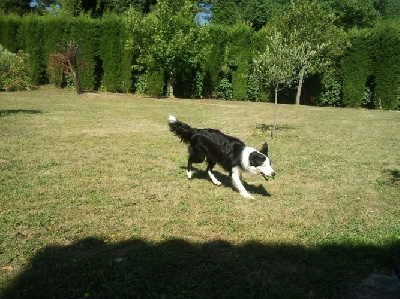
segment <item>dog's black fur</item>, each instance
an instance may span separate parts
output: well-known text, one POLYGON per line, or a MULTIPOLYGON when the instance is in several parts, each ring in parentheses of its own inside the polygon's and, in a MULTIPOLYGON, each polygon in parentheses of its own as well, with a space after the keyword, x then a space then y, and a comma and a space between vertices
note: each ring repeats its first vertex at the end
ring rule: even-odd
POLYGON ((221 165, 230 175, 235 186, 243 196, 253 198, 244 188, 240 180, 242 170, 252 173, 261 173, 265 177, 276 175, 270 166, 268 155, 268 146, 266 142, 260 151, 254 149, 246 146, 242 141, 234 137, 227 135, 216 129, 199 129, 193 128, 171 116, 169 118, 169 129, 185 143, 188 144, 189 155, 187 169, 188 178, 191 178, 192 166, 193 163, 203 163, 206 159, 207 165, 207 171, 213 183, 219 185, 220 183, 213 175, 211 171, 216 164, 221 165))

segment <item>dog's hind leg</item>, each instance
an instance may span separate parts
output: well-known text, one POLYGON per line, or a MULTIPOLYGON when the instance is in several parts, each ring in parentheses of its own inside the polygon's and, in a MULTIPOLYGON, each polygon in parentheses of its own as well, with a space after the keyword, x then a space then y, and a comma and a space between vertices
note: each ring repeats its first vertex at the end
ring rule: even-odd
POLYGON ((187 167, 187 176, 189 179, 192 178, 192 164, 195 163, 202 163, 205 159, 205 155, 195 150, 193 147, 189 146, 188 151, 189 149, 189 155, 187 167))
POLYGON ((232 182, 235 187, 239 192, 240 194, 246 198, 250 199, 254 199, 254 197, 248 193, 248 192, 243 185, 241 181, 241 171, 239 167, 234 167, 231 172, 232 182))
POLYGON ((208 165, 207 168, 207 172, 212 182, 216 185, 221 185, 221 182, 216 178, 212 172, 212 170, 216 163, 211 161, 208 158, 207 160, 208 165))

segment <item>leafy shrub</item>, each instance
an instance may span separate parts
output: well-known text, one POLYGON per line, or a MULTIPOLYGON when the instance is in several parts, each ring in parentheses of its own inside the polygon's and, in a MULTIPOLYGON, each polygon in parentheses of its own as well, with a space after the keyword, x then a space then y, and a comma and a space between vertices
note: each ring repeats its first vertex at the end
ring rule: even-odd
POLYGON ((0 45, 0 89, 4 89, 5 91, 9 91, 30 90, 31 87, 29 83, 30 81, 29 72, 26 63, 29 57, 28 55, 20 51, 16 54, 11 53, 0 45))
POLYGON ((54 84, 55 86, 60 88, 65 86, 66 84, 66 78, 67 76, 70 72, 67 59, 65 53, 51 53, 49 59, 47 70, 50 83, 54 84))
POLYGON ((229 80, 229 76, 225 75, 220 80, 218 85, 216 89, 216 96, 219 98, 227 99, 229 100, 233 99, 233 89, 231 81, 229 80))
POLYGON ((261 87, 260 82, 256 74, 249 74, 247 77, 247 88, 246 93, 247 91, 246 98, 249 101, 260 101, 261 99, 261 87))
POLYGON ((157 97, 161 97, 165 96, 167 92, 166 90, 166 86, 164 80, 164 73, 161 69, 160 71, 148 72, 146 78, 146 94, 150 96, 157 97))
POLYGON ((202 72, 197 70, 195 73, 195 74, 192 79, 191 94, 191 98, 200 99, 203 97, 203 76, 202 72))
POLYGON ((341 87, 342 87, 340 79, 334 72, 326 71, 322 76, 322 91, 321 95, 318 99, 318 105, 323 106, 328 106, 335 107, 342 106, 341 93, 341 87))

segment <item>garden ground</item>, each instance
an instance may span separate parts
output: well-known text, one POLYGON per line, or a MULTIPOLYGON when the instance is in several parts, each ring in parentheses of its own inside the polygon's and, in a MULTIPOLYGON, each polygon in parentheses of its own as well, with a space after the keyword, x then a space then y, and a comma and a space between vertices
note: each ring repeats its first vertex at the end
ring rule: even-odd
POLYGON ((233 102, 214 100, 155 99, 125 94, 88 93, 78 96, 72 91, 42 88, 31 92, 0 93, 0 268, 0 298, 36 297, 42 298, 215 297, 341 297, 350 293, 370 272, 390 275, 395 249, 400 245, 399 190, 400 157, 398 153, 400 118, 399 112, 277 105, 277 135, 271 140, 270 133, 275 106, 268 103, 233 102), (197 171, 192 180, 187 179, 185 173, 187 147, 168 131, 167 120, 169 113, 195 127, 210 127, 219 129, 257 147, 268 141, 273 165, 278 179, 266 182, 259 177, 244 176, 254 200, 243 199, 233 188, 225 171, 217 167, 216 176, 224 183, 219 187, 212 185, 204 171, 206 165, 196 165, 197 171))

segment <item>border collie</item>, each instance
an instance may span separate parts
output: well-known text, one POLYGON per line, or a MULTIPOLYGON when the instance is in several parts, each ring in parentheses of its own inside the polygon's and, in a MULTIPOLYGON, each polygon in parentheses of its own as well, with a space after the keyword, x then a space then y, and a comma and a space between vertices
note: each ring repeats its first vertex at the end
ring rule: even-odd
POLYGON ((221 165, 225 170, 229 172, 233 184, 242 196, 251 199, 255 198, 247 192, 241 181, 241 175, 243 171, 253 174, 261 174, 266 180, 270 177, 275 177, 275 173, 271 166, 268 156, 268 146, 266 142, 260 151, 252 147, 248 147, 240 140, 234 137, 224 134, 218 130, 212 129, 199 129, 193 128, 170 115, 168 121, 169 129, 185 143, 188 144, 188 148, 189 154, 187 168, 187 175, 189 179, 192 177, 192 163, 202 163, 205 159, 207 163, 207 172, 212 182, 216 185, 221 185, 221 182, 216 178, 212 172, 213 167, 217 164, 221 165))

